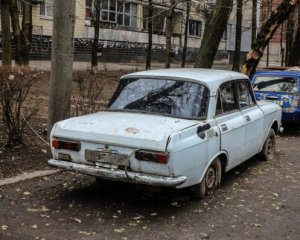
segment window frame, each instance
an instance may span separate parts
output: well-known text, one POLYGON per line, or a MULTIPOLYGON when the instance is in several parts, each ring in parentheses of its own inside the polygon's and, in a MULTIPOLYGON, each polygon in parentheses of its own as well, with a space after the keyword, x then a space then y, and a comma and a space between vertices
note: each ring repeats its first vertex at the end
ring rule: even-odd
POLYGON ((217 93, 218 93, 217 98, 219 98, 219 100, 217 99, 215 112, 215 116, 217 117, 227 115, 236 112, 240 111, 237 92, 236 80, 230 80, 225 82, 224 82, 220 85, 219 85, 217 93), (230 111, 224 112, 223 105, 220 92, 222 86, 229 83, 232 84, 233 84, 234 94, 235 103, 237 108, 234 109, 230 111), (218 101, 220 101, 221 109, 222 112, 217 114, 217 107, 218 101))
POLYGON ((251 108, 257 105, 253 90, 250 82, 248 79, 241 79, 236 82, 237 95, 238 99, 238 103, 240 110, 245 110, 243 109, 251 108), (240 104, 240 91, 238 85, 238 84, 242 83, 244 82, 246 83, 248 88, 247 88, 249 92, 248 99, 248 106, 244 106, 243 108, 240 104), (252 105, 249 101, 250 101, 249 97, 250 97, 252 101, 252 105))
POLYGON ((53 19, 53 12, 54 0, 44 0, 46 1, 42 1, 44 2, 40 4, 40 17, 43 18, 49 19, 53 19), (52 11, 51 15, 47 14, 50 12, 46 9, 48 9, 47 6, 51 6, 52 4, 52 11), (43 10, 43 14, 42 12, 43 10))
POLYGON ((197 37, 201 38, 202 36, 202 23, 203 25, 202 21, 201 21, 190 19, 188 25, 188 36, 191 37, 197 37), (190 29, 191 25, 195 25, 193 31, 195 33, 191 34, 190 33, 190 29), (197 36, 197 28, 199 33, 197 36))
MULTIPOLYGON (((121 77, 120 81, 125 80, 129 81, 132 80, 137 80, 141 79, 150 80, 168 80, 182 82, 187 82, 201 85, 202 86, 206 89, 207 93, 207 102, 205 111, 205 115, 201 117, 187 117, 177 116, 166 114, 153 113, 143 112, 138 111, 140 113, 152 115, 157 115, 181 119, 194 120, 207 120, 208 114, 209 114, 210 100, 210 94, 211 92, 209 88, 206 84, 201 83, 197 81, 190 81, 187 79, 182 79, 174 77, 159 77, 159 79, 157 79, 153 76, 142 76, 136 75, 138 76, 122 78, 121 77)), ((119 85, 116 90, 112 96, 108 104, 105 109, 105 111, 112 112, 123 112, 120 110, 109 109, 113 102, 116 98, 116 96, 118 89, 120 92, 124 89, 119 89, 119 85)), ((130 112, 136 112, 134 111, 127 111, 130 112)))
POLYGON ((251 84, 249 80, 247 79, 235 79, 237 80, 232 80, 222 83, 219 87, 217 93, 216 106, 215 113, 215 117, 223 116, 226 115, 239 111, 257 106, 257 102, 255 98, 254 92, 251 84), (220 89, 223 84, 227 84, 225 83, 232 83, 234 84, 235 98, 236 103, 238 107, 238 108, 231 111, 225 112, 224 113, 223 106, 221 99, 220 89), (242 82, 247 82, 249 93, 249 95, 252 99, 252 103, 245 107, 241 107, 240 105, 240 101, 238 85, 238 84, 242 82), (218 101, 220 102, 222 113, 217 113, 218 109, 218 101))
MULTIPOLYGON (((138 4, 134 2, 129 2, 121 0, 115 0, 114 9, 111 9, 111 2, 114 0, 102 0, 101 3, 100 18, 100 22, 105 23, 115 24, 117 26, 124 27, 137 28, 138 22, 137 24, 138 13, 137 15, 138 9, 138 4), (118 19, 121 14, 122 16, 122 24, 118 24, 118 19), (129 18, 129 25, 125 24, 125 17, 128 16, 129 18), (129 12, 126 12, 125 4, 129 4, 129 12), (114 20, 111 20, 110 17, 112 15, 116 16, 114 20), (103 8, 103 4, 105 4, 106 2, 107 8, 103 8), (106 18, 104 18, 104 14, 108 14, 106 18), (120 4, 122 7, 122 11, 119 9, 121 9, 120 4), (134 9, 134 5, 135 7, 135 12, 134 9), (136 19, 134 22, 134 18, 136 19)), ((94 6, 88 6, 86 3, 86 10, 92 11, 92 14, 94 14, 94 6)), ((87 16, 87 14, 86 13, 85 19, 87 20, 91 20, 92 18, 87 16)))

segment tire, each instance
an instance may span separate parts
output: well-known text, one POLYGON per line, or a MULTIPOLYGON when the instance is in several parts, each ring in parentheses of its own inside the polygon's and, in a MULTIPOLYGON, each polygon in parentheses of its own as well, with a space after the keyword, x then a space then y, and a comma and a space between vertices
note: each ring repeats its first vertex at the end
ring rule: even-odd
POLYGON ((261 152, 259 153, 259 157, 264 161, 272 160, 273 159, 275 154, 276 138, 275 131, 271 128, 265 141, 261 152))
POLYGON ((220 162, 219 158, 218 158, 213 161, 213 162, 208 168, 201 182, 191 187, 191 196, 197 199, 202 199, 208 194, 212 194, 216 188, 220 186, 222 174, 221 162, 220 162))

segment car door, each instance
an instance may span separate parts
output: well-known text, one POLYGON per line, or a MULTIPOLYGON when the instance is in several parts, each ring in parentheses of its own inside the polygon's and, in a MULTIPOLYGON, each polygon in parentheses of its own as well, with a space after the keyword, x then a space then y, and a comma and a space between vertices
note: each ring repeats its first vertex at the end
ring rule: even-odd
POLYGON ((239 109, 237 98, 237 93, 235 83, 233 80, 228 82, 224 83, 220 86, 218 93, 217 105, 216 110, 216 120, 221 133, 221 150, 226 151, 228 155, 228 169, 232 168, 237 165, 244 160, 244 154, 243 153, 245 144, 246 132, 246 122, 244 117, 239 109))
POLYGON ((262 132, 264 120, 264 115, 261 109, 257 106, 251 86, 249 80, 245 79, 237 82, 238 97, 239 105, 241 112, 246 122, 246 140, 244 148, 244 154, 243 159, 247 159, 251 157, 257 153, 261 147, 263 140, 263 136, 262 132))

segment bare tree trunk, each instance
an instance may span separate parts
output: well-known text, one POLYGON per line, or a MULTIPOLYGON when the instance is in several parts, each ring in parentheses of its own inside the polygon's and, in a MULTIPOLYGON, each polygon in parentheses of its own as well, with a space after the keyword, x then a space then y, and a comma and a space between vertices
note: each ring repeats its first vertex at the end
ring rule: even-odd
POLYGON ((186 5, 186 15, 185 26, 184 39, 184 43, 182 55, 182 68, 184 68, 186 64, 187 47, 188 38, 189 18, 191 6, 191 1, 189 0, 187 0, 186 5))
POLYGON ((253 44, 253 43, 256 38, 257 21, 257 0, 252 0, 252 39, 251 44, 253 44))
POLYGON ((9 3, 10 10, 11 16, 12 27, 13 31, 15 47, 15 61, 17 65, 23 65, 22 57, 21 36, 21 31, 19 23, 19 14, 18 9, 17 0, 10 0, 9 3))
POLYGON ((234 56, 232 70, 235 71, 239 72, 240 68, 240 55, 241 45, 242 27, 242 19, 243 15, 242 14, 243 0, 237 0, 237 5, 236 24, 236 30, 235 47, 234 56))
POLYGON ((100 19, 100 8, 101 0, 94 0, 95 13, 95 17, 93 13, 94 36, 92 50, 92 66, 91 71, 93 74, 96 70, 97 72, 98 64, 98 53, 99 37, 100 19))
POLYGON ((2 42, 2 64, 5 66, 11 67, 12 62, 12 58, 11 56, 12 52, 11 47, 11 41, 10 22, 10 12, 8 2, 8 0, 2 0, 1 3, 1 22, 2 42))
POLYGON ((242 72, 250 77, 256 70, 258 64, 263 54, 265 48, 268 44, 273 35, 279 26, 287 19, 290 14, 294 9, 298 3, 298 0, 284 0, 271 15, 270 17, 263 25, 260 32, 258 33, 257 38, 254 42, 251 49, 247 55, 242 68, 242 72))
POLYGON ((152 51, 152 47, 153 41, 152 37, 153 33, 153 0, 148 0, 148 45, 147 49, 146 66, 146 70, 147 70, 151 69, 152 51))
POLYGON ((55 123, 70 116, 71 87, 73 66, 73 41, 75 18, 75 10, 76 0, 71 0, 65 1, 55 0, 53 10, 54 14, 53 19, 53 40, 52 44, 51 67, 49 99, 48 120, 48 135, 50 131, 55 123))
POLYGON ((288 18, 287 22, 286 39, 286 45, 285 62, 286 66, 291 66, 291 53, 293 45, 294 33, 295 16, 295 12, 292 12, 288 18))
POLYGON ((212 15, 209 22, 208 20, 205 26, 205 29, 200 48, 198 52, 194 66, 197 68, 211 68, 219 46, 223 34, 226 27, 229 16, 232 10, 233 0, 217 0, 217 1, 214 7, 212 15))
POLYGON ((25 0, 27 1, 23 1, 23 13, 22 26, 21 47, 22 53, 21 51, 22 57, 22 61, 24 65, 28 65, 29 63, 29 56, 31 47, 32 37, 32 0, 25 0))
POLYGON ((166 19, 166 49, 165 64, 165 68, 170 68, 171 58, 172 48, 172 44, 173 26, 173 18, 176 1, 174 0, 170 0, 170 8, 167 14, 166 19))
POLYGON ((291 63, 290 61, 291 66, 300 66, 300 5, 298 5, 298 15, 297 28, 296 35, 293 46, 291 53, 291 63))

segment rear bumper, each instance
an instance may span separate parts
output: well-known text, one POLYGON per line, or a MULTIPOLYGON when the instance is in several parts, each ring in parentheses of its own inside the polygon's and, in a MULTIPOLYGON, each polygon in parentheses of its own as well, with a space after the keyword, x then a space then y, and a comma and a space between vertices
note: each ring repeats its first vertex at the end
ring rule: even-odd
POLYGON ((80 173, 97 177, 119 181, 129 182, 149 185, 153 186, 168 187, 175 187, 184 183, 187 179, 185 176, 171 177, 158 176, 154 175, 133 172, 121 170, 117 169, 117 170, 87 165, 64 161, 51 159, 47 161, 51 166, 80 173))

